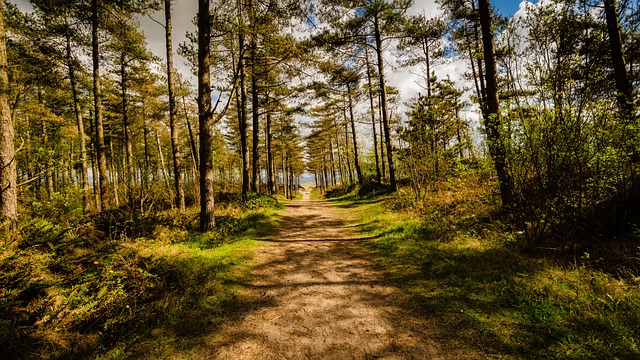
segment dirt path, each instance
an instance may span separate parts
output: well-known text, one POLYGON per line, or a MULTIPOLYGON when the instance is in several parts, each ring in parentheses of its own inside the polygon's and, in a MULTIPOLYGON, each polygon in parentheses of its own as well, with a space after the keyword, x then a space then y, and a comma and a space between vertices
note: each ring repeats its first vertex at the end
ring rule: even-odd
POLYGON ((426 332, 427 327, 421 320, 411 317, 398 303, 398 290, 385 283, 381 274, 375 271, 358 244, 363 239, 356 234, 355 227, 349 220, 349 210, 335 208, 323 201, 309 201, 307 193, 303 201, 290 202, 278 226, 278 232, 260 252, 258 265, 251 278, 251 303, 236 320, 224 326, 220 334, 207 348, 216 350, 206 358, 223 359, 419 359, 443 358, 442 354, 426 332))

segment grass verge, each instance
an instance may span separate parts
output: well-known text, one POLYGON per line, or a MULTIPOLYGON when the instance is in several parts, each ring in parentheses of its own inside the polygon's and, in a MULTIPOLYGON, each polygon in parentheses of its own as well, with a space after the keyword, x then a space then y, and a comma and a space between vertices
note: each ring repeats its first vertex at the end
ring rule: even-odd
POLYGON ((203 338, 216 331, 226 315, 241 306, 245 275, 251 270, 253 255, 260 244, 252 239, 270 235, 274 228, 277 203, 267 199, 254 199, 240 206, 236 203, 217 204, 217 231, 203 233, 193 230, 198 210, 192 207, 185 212, 165 211, 134 222, 120 220, 117 214, 110 214, 111 228, 120 223, 118 231, 103 232, 97 223, 70 228, 35 219, 22 225, 20 229, 6 234, 0 248, 0 309, 3 314, 0 324, 0 358, 73 359, 170 358, 201 343, 203 338), (137 227, 144 228, 139 232, 132 229, 137 227))
POLYGON ((383 271, 402 289, 419 314, 432 323, 439 332, 434 335, 443 345, 466 349, 473 353, 480 352, 496 358, 607 359, 640 359, 640 278, 619 279, 590 267, 586 258, 571 264, 527 255, 515 245, 515 235, 501 220, 501 215, 497 214, 491 185, 474 175, 436 185, 420 203, 412 201, 407 193, 372 197, 346 195, 336 202, 338 206, 352 208, 363 225, 362 231, 372 238, 366 242, 383 271))

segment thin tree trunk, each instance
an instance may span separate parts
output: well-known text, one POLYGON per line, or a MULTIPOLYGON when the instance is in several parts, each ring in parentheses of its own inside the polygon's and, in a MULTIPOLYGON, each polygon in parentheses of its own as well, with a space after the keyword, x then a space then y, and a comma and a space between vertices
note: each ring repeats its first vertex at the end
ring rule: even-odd
POLYGON ((502 202, 504 206, 510 206, 513 202, 513 181, 507 170, 506 161, 506 151, 504 141, 500 131, 501 123, 498 90, 496 60, 494 46, 494 35, 492 26, 490 5, 488 0, 479 0, 479 13, 483 40, 486 71, 487 115, 485 118, 485 126, 487 137, 489 151, 494 163, 498 177, 502 202))
POLYGON ((431 82, 431 76, 429 46, 428 41, 424 38, 422 43, 423 49, 423 51, 425 56, 426 72, 426 76, 427 98, 431 98, 432 89, 431 82))
MULTIPOLYGON (((47 198, 50 202, 54 191, 53 176, 53 169, 48 165, 45 166, 49 167, 45 169, 45 181, 47 186, 46 191, 47 189, 47 198)), ((44 149, 48 143, 48 133, 45 121, 41 121, 42 143, 44 149)), ((44 106, 40 90, 39 88, 38 93, 39 102, 44 106)))
POLYGON ((329 143, 330 158, 331 174, 331 182, 334 187, 337 185, 336 178, 337 178, 336 174, 335 163, 333 147, 331 141, 329 143))
POLYGON ((84 128, 84 124, 78 92, 76 79, 74 62, 72 57, 71 38, 68 32, 66 34, 66 57, 70 83, 74 105, 74 113, 76 117, 76 121, 80 140, 80 158, 82 169, 81 175, 82 177, 83 211, 88 213, 89 207, 89 187, 88 168, 86 142, 84 128))
POLYGON ((181 155, 179 145, 177 126, 177 109, 175 97, 173 79, 174 75, 173 62, 172 37, 171 0, 165 0, 165 18, 166 24, 165 28, 166 40, 167 70, 168 93, 169 99, 170 126, 171 142, 174 172, 174 183, 176 194, 176 206, 181 210, 185 210, 185 197, 181 172, 181 155))
POLYGON ((376 122, 374 100, 372 80, 370 64, 368 52, 368 47, 365 47, 366 52, 365 53, 366 65, 367 69, 368 91, 369 99, 371 115, 373 135, 373 148, 375 157, 376 171, 376 180, 379 185, 381 183, 381 179, 380 160, 378 152, 378 145, 376 129, 376 122))
POLYGON ((352 94, 350 86, 347 86, 347 90, 349 110, 350 120, 352 135, 354 154, 354 162, 357 178, 357 183, 363 184, 363 181, 359 158, 357 141, 355 125, 355 120, 353 108, 353 103, 352 94))
MULTIPOLYGON (((173 197, 173 191, 171 190, 171 186, 165 161, 158 133, 156 131, 155 135, 157 151, 158 151, 158 155, 160 159, 160 164, 161 168, 160 169, 162 177, 163 180, 167 189, 172 195, 173 197)), ((172 209, 175 205, 172 201, 172 209)))
POLYGON ((15 149, 14 128, 9 105, 9 97, 10 91, 7 70, 6 36, 3 5, 0 1, 0 221, 16 222, 18 218, 17 203, 17 171, 15 157, 15 149))
MULTIPOLYGON (((245 41, 244 29, 240 29, 238 36, 239 60, 238 67, 240 94, 240 101, 238 105, 238 116, 241 146, 242 170, 242 197, 245 198, 249 190, 249 157, 248 150, 247 127, 247 99, 246 80, 244 55, 245 41)), ((238 0, 237 9, 237 15, 238 21, 242 21, 243 17, 243 2, 238 0)))
POLYGON ((288 193, 287 178, 286 171, 285 152, 284 147, 283 145, 283 150, 281 155, 282 169, 281 168, 282 176, 282 181, 283 191, 286 199, 287 198, 289 197, 288 193))
MULTIPOLYGON (((349 185, 353 184, 354 183, 353 176, 350 159, 348 146, 349 142, 347 119, 346 118, 346 114, 344 110, 343 112, 343 116, 345 121, 344 125, 345 145, 345 154, 347 171, 349 178, 349 185)), ((336 142, 338 149, 338 155, 340 158, 340 149, 338 137, 336 137, 336 142)))
MULTIPOLYGON (((386 165, 384 147, 382 144, 385 143, 384 129, 383 125, 382 116, 382 108, 380 105, 379 113, 380 123, 379 121, 380 133, 380 149, 381 163, 382 179, 386 179, 386 165)), ((379 103, 381 103, 381 96, 379 92, 379 103)))
POLYGON ((93 70, 94 116, 96 131, 97 157, 98 167, 98 173, 100 201, 98 211, 103 211, 109 209, 109 187, 107 177, 107 168, 106 149, 104 136, 104 132, 102 108, 102 101, 100 79, 100 57, 99 50, 98 29, 99 25, 98 20, 98 0, 92 0, 92 48, 93 70))
MULTIPOLYGON (((486 79, 482 76, 483 72, 483 67, 482 60, 483 60, 480 56, 476 56, 478 74, 481 74, 478 78, 480 86, 480 94, 479 99, 481 111, 486 118, 487 115, 487 98, 486 79)), ((479 34, 478 25, 475 20, 473 23, 474 38, 474 42, 477 54, 481 53, 480 52, 479 45, 481 40, 479 34)), ((474 14, 476 11, 475 0, 471 0, 472 10, 474 14)), ((487 61, 485 57, 485 62, 487 61)))
POLYGON ((144 126, 143 129, 144 154, 144 172, 142 184, 143 189, 146 189, 145 184, 146 186, 149 176, 150 160, 148 134, 148 128, 146 119, 145 108, 145 104, 143 99, 142 104, 142 117, 144 126))
POLYGON ((118 208, 120 206, 119 199, 119 177, 118 179, 119 174, 117 169, 113 148, 113 142, 112 138, 109 142, 111 156, 110 157, 110 162, 112 181, 113 186, 114 202, 115 208, 118 208))
POLYGON ((267 94, 266 102, 267 102, 266 106, 267 110, 266 118, 265 135, 266 144, 267 160, 267 185, 269 194, 273 195, 275 193, 274 184, 273 158, 272 149, 272 144, 271 123, 272 119, 271 116, 271 112, 269 109, 269 98, 267 94))
POLYGON ((256 43, 255 34, 253 34, 251 38, 251 51, 252 55, 251 66, 251 81, 252 103, 252 163, 251 186, 251 191, 257 192, 259 188, 260 176, 260 171, 259 173, 260 165, 259 160, 260 156, 259 151, 259 115, 258 80, 256 72, 256 49, 257 45, 256 43))
POLYGON ((186 121, 189 134, 190 143, 192 156, 192 159, 194 163, 194 167, 197 172, 199 162, 198 155, 197 146, 189 118, 188 110, 187 109, 185 96, 182 96, 184 110, 185 116, 185 121, 186 121))
POLYGON ((378 14, 376 14, 374 18, 374 33, 376 48, 376 52, 378 64, 379 79, 381 99, 382 122, 384 127, 385 141, 389 174, 390 184, 392 191, 396 191, 397 187, 395 176, 395 170, 391 137, 390 121, 388 117, 386 87, 384 68, 384 61, 382 55, 382 43, 379 25, 378 14))
POLYGON ((620 32, 620 27, 616 7, 616 0, 604 0, 604 4, 606 20, 609 38, 615 80, 617 93, 617 99, 619 106, 621 112, 626 121, 632 121, 634 114, 632 87, 627 73, 620 32))
MULTIPOLYGON (((99 171, 97 170, 98 164, 96 150, 97 146, 96 142, 97 142, 96 136, 92 136, 90 140, 92 145, 91 158, 92 179, 93 187, 93 194, 95 205, 96 210, 100 209, 99 181, 98 176, 99 171)), ((91 134, 95 134, 94 127, 94 121, 89 121, 90 130, 89 131, 91 134)), ((90 110, 90 117, 93 117, 93 114, 90 110)))
MULTIPOLYGON (((344 166, 342 160, 342 156, 339 143, 339 134, 336 130, 336 141, 338 156, 338 169, 341 182, 343 185, 345 181, 344 178, 345 171, 343 170, 345 166, 350 167, 349 162, 348 155, 346 155, 346 160, 344 166)), ((350 179, 350 184, 352 183, 352 179, 350 179)), ((349 151, 347 149, 345 152, 349 151)))
POLYGON ((214 204, 214 192, 213 145, 213 128, 214 122, 211 102, 210 65, 211 18, 209 10, 210 0, 198 0, 198 99, 199 126, 200 148, 200 231, 210 231, 215 227, 214 204))
MULTIPOLYGON (((125 181, 128 187, 132 187, 132 177, 131 173, 133 166, 133 155, 132 142, 130 136, 128 113, 128 104, 126 92, 127 92, 127 85, 125 56, 124 51, 121 55, 121 74, 122 106, 122 114, 124 135, 125 149, 126 152, 124 173, 125 177, 125 181)), ((128 201, 130 206, 133 206, 133 191, 128 191, 128 201)))

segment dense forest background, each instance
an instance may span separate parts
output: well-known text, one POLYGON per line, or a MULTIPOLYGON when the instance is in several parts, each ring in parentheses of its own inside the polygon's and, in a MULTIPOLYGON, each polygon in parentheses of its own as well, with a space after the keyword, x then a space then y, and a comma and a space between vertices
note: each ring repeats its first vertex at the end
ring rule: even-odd
MULTIPOLYGON (((549 256, 571 262, 593 258, 591 265, 622 279, 639 279, 640 143, 637 102, 640 79, 640 3, 632 0, 544 0, 523 5, 516 15, 505 19, 493 11, 489 0, 437 0, 439 11, 409 16, 410 0, 335 1, 253 0, 198 0, 197 29, 185 43, 173 44, 172 8, 181 5, 169 0, 29 0, 34 12, 23 12, 6 0, 0 10, 0 183, 1 254, 0 259, 0 352, 17 353, 45 348, 61 356, 67 351, 96 351, 89 339, 84 350, 65 345, 58 349, 53 328, 60 329, 67 345, 74 336, 112 334, 112 344, 120 340, 135 302, 150 303, 157 289, 172 291, 179 263, 148 265, 132 241, 165 237, 179 229, 183 237, 213 247, 261 223, 280 198, 294 199, 301 186, 314 187, 329 197, 344 194, 393 194, 393 207, 424 215, 438 194, 462 192, 470 202, 481 189, 493 205, 487 218, 465 218, 470 226, 479 221, 499 221, 513 246, 532 257, 549 256), (166 40, 166 62, 151 54, 139 21, 150 15, 159 20, 166 40), (422 90, 410 100, 388 81, 396 67, 410 67, 422 90), (190 63, 192 77, 177 73, 173 58, 178 53, 190 63), (435 75, 455 66, 452 76, 435 75)), ((137 307, 150 322, 156 309, 137 307)))

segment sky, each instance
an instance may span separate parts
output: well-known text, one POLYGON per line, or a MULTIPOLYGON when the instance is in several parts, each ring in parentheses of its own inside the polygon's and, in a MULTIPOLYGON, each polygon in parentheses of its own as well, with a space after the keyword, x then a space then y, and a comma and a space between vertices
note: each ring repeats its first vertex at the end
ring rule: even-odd
MULTIPOLYGON (((186 31, 195 32, 195 26, 191 23, 197 11, 197 0, 174 0, 173 16, 174 32, 174 49, 177 49, 178 44, 186 41, 186 31)), ((140 18, 140 20, 150 48, 155 54, 163 59, 165 58, 164 49, 164 30, 160 25, 147 17, 140 18)), ((512 16, 518 9, 521 1, 523 2, 526 0, 490 0, 493 7, 504 16, 512 16)), ((434 0, 416 0, 410 11, 413 13, 423 13, 431 14, 439 12, 434 0)), ((185 76, 190 77, 190 71, 184 60, 178 55, 175 61, 179 71, 185 76)), ((23 10, 29 10, 28 0, 8 0, 16 4, 23 10)), ((163 23, 163 13, 159 12, 151 16, 159 22, 163 23)))
POLYGON ((521 1, 519 0, 492 0, 491 3, 495 10, 504 16, 512 16, 519 9, 521 1))
MULTIPOLYGON (((423 83, 419 69, 403 68, 396 66, 393 53, 389 52, 384 56, 389 65, 387 70, 388 76, 388 84, 399 89, 403 104, 416 95, 420 91, 424 92, 419 84, 423 83)), ((177 49, 179 44, 187 41, 186 32, 196 33, 196 28, 192 21, 197 11, 197 0, 173 0, 173 33, 174 49, 177 49)), ((165 60, 164 28, 156 22, 164 23, 164 12, 157 12, 147 17, 140 18, 141 27, 147 39, 149 49, 161 59, 165 60)), ((452 60, 436 66, 434 70, 438 78, 448 78, 463 85, 462 74, 466 69, 466 62, 452 60)), ((492 6, 503 16, 512 16, 526 0, 491 0, 492 6)), ((435 15, 440 12, 435 0, 415 0, 414 4, 409 10, 409 14, 418 14, 435 15)), ((187 62, 180 55, 174 54, 174 63, 178 71, 186 78, 191 80, 194 89, 196 81, 187 62)), ((26 0, 8 0, 24 11, 29 11, 31 7, 26 0)), ((475 115, 470 111, 468 120, 474 121, 475 115)), ((404 113, 404 105, 400 105, 399 112, 404 113)), ((534 3, 539 0, 527 0, 534 3)))

